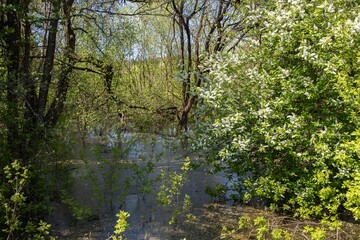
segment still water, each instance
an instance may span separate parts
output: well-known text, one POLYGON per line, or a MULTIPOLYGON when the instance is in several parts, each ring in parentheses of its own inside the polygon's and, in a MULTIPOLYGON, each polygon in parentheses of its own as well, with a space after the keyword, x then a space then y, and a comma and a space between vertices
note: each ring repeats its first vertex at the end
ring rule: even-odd
POLYGON ((206 174, 206 169, 202 166, 188 172, 180 193, 175 197, 176 201, 170 206, 163 206, 156 200, 162 184, 169 186, 171 180, 166 177, 170 173, 180 174, 185 158, 189 158, 194 165, 202 160, 185 149, 177 138, 148 134, 113 132, 100 135, 93 131, 80 150, 74 151, 74 157, 71 161, 70 174, 73 180, 68 192, 68 198, 73 199, 77 208, 77 213, 83 220, 75 220, 71 215, 71 211, 61 203, 54 203, 55 210, 49 215, 49 220, 59 239, 107 239, 112 235, 116 221, 116 214, 121 210, 128 212, 130 216, 127 222, 131 225, 124 235, 126 239, 180 239, 175 236, 181 236, 181 223, 186 220, 186 213, 190 212, 195 215, 203 208, 204 204, 210 203, 212 199, 205 193, 205 185, 213 186, 218 183, 224 183, 225 179, 222 175, 206 174), (191 205, 187 208, 185 213, 178 216, 178 223, 168 225, 175 208, 181 208, 185 193, 191 198, 191 205), (165 174, 165 178, 160 177, 161 173, 165 174))

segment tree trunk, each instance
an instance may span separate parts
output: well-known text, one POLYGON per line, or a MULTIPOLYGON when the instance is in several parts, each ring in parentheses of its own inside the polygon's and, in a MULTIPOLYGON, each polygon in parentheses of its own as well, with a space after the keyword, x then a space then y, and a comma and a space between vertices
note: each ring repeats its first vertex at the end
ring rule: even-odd
MULTIPOLYGON (((21 35, 21 27, 17 12, 14 10, 9 10, 6 14, 5 27, 10 30, 5 33, 4 40, 6 48, 6 65, 7 71, 6 94, 7 113, 6 118, 6 126, 8 130, 7 139, 7 143, 9 147, 10 154, 14 158, 20 158, 20 147, 21 145, 19 135, 19 128, 18 124, 19 118, 18 104, 19 100, 18 93, 19 95, 20 57, 21 35)), ((8 4, 12 4, 14 6, 19 6, 19 0, 13 0, 8 2, 8 4)))
POLYGON ((28 0, 23 1, 24 16, 26 16, 23 24, 24 28, 23 32, 24 36, 24 54, 23 54, 21 70, 22 76, 22 82, 24 89, 24 101, 25 99, 24 105, 25 109, 23 115, 24 122, 23 125, 21 143, 21 159, 28 159, 32 154, 32 150, 34 149, 33 144, 35 142, 33 138, 33 132, 36 131, 36 113, 35 115, 36 107, 36 89, 34 80, 31 75, 30 64, 31 42, 31 26, 29 21, 27 17, 27 13, 29 12, 29 5, 30 1, 28 0))
POLYGON ((45 113, 46 105, 48 101, 48 96, 50 84, 52 80, 52 75, 54 64, 55 52, 56 46, 56 42, 58 27, 58 21, 59 21, 57 16, 59 11, 59 5, 58 1, 54 1, 53 6, 54 10, 53 11, 53 19, 50 20, 50 27, 48 35, 48 39, 47 43, 45 59, 43 67, 42 79, 40 85, 39 97, 38 106, 38 118, 39 124, 43 124, 44 117, 45 113))
POLYGON ((74 0, 67 0, 63 3, 62 8, 64 15, 64 33, 65 41, 64 60, 62 63, 59 81, 57 87, 55 96, 45 117, 45 123, 48 128, 53 128, 58 121, 64 109, 64 104, 66 100, 67 95, 70 82, 70 73, 72 72, 75 61, 75 33, 72 26, 71 17, 71 11, 74 0))

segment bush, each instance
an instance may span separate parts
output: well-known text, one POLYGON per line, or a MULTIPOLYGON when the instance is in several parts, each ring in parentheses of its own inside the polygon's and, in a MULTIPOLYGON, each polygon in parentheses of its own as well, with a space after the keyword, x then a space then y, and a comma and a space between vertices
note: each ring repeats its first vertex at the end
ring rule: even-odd
POLYGON ((203 104, 198 111, 204 121, 196 123, 194 148, 204 150, 207 161, 217 171, 225 171, 234 184, 233 188, 245 202, 255 198, 265 200, 272 209, 292 213, 301 218, 315 217, 335 220, 344 209, 351 211, 356 220, 360 218, 359 188, 360 168, 360 123, 359 119, 360 99, 360 77, 359 73, 360 51, 360 28, 359 5, 354 1, 298 1, 275 1, 266 8, 256 8, 248 18, 249 36, 237 52, 223 56, 212 56, 204 67, 209 73, 208 79, 198 91, 203 104))
MULTIPOLYGON (((7 239, 38 239, 36 240, 48 239, 50 224, 47 223, 38 218, 35 213, 37 209, 37 207, 27 199, 30 197, 26 194, 26 190, 29 186, 29 182, 31 175, 29 171, 29 167, 25 167, 20 164, 19 161, 15 160, 9 165, 4 167, 5 181, 0 186, 0 215, 3 216, 0 220, 0 226, 7 239)), ((0 238, 1 240, 1 233, 0 238)))

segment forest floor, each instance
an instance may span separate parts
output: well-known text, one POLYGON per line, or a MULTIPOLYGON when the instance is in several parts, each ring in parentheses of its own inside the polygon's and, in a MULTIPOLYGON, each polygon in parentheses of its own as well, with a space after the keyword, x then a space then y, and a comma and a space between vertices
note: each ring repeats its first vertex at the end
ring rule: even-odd
MULTIPOLYGON (((278 215, 271 212, 247 206, 229 206, 222 204, 215 203, 204 206, 204 208, 194 209, 193 213, 197 217, 189 222, 183 221, 176 226, 158 226, 154 222, 148 234, 142 237, 130 236, 123 238, 130 240, 184 240, 199 240, 203 239, 210 240, 224 239, 235 240, 243 240, 258 239, 260 229, 260 225, 256 226, 252 221, 258 217, 264 217, 267 221, 267 226, 264 231, 261 239, 314 239, 314 236, 318 236, 318 239, 355 240, 360 239, 360 225, 357 223, 343 222, 341 229, 327 230, 323 239, 320 231, 311 236, 311 231, 304 231, 305 226, 321 229, 328 229, 326 226, 314 221, 302 221, 289 217, 278 215), (251 221, 247 227, 239 229, 239 219, 243 216, 247 216, 251 221), (291 238, 286 238, 283 231, 277 238, 272 237, 272 231, 275 229, 280 229, 287 232, 291 238)), ((104 233, 100 223, 101 219, 86 219, 76 223, 69 231, 61 234, 57 233, 57 239, 91 240, 104 239, 104 233)))
POLYGON ((341 229, 328 230, 329 228, 319 222, 311 221, 301 221, 294 218, 276 214, 272 212, 248 206, 226 206, 222 204, 210 204, 203 209, 201 214, 197 219, 190 223, 186 223, 182 226, 184 233, 176 235, 174 239, 181 239, 186 238, 187 240, 192 239, 232 239, 237 240, 260 239, 287 239, 284 233, 275 238, 271 235, 274 229, 280 229, 285 230, 292 239, 315 239, 316 233, 312 236, 309 235, 312 233, 304 231, 305 226, 321 229, 327 229, 326 235, 322 238, 318 232, 319 239, 336 239, 338 240, 343 239, 356 240, 360 239, 360 223, 342 222, 341 229), (267 226, 264 231, 262 237, 258 238, 258 234, 261 229, 261 223, 257 227, 253 220, 259 217, 264 217, 267 221, 267 226), (243 216, 247 216, 251 220, 246 227, 239 229, 239 219, 243 216))

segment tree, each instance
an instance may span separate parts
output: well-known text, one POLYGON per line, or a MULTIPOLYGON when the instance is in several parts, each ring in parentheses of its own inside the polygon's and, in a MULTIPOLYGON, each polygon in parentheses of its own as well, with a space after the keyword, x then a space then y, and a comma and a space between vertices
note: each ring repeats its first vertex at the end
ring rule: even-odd
POLYGON ((171 0, 166 8, 170 13, 177 28, 175 31, 180 43, 179 56, 180 60, 179 65, 179 73, 182 84, 182 106, 178 116, 180 128, 187 129, 189 112, 195 103, 197 98, 195 89, 201 86, 204 73, 200 68, 204 56, 232 49, 237 45, 244 36, 244 33, 241 24, 245 18, 240 12, 235 2, 222 0, 216 1, 198 0, 194 1, 180 0, 171 0))
POLYGON ((63 110, 69 86, 70 76, 75 59, 75 34, 72 24, 71 15, 73 4, 73 0, 55 1, 47 3, 24 1, 7 1, 1 13, 2 36, 3 42, 1 49, 2 56, 5 60, 5 68, 2 73, 7 81, 2 83, 6 90, 6 113, 4 117, 5 127, 7 131, 7 147, 10 158, 16 158, 28 161, 36 150, 39 140, 43 138, 47 131, 53 128, 58 121, 63 110), (57 49, 62 51, 59 70, 55 67, 54 63, 57 49), (58 37, 61 33, 63 43, 58 42, 58 37), (34 71, 41 72, 41 75, 35 74, 34 71), (61 18, 62 26, 58 25, 61 18))
POLYGON ((199 122, 194 143, 198 149, 204 150, 207 161, 215 171, 225 171, 233 183, 232 188, 237 193, 233 197, 247 201, 254 198, 264 199, 272 209, 292 213, 301 218, 313 217, 333 219, 346 210, 351 212, 356 219, 360 219, 358 198, 359 182, 359 102, 359 90, 360 84, 358 63, 359 43, 359 6, 356 1, 299 1, 274 1, 261 8, 254 9, 246 20, 252 28, 241 47, 236 53, 209 58, 206 68, 209 72, 209 77, 199 93, 204 104, 198 114, 203 116, 204 122, 199 122))
MULTIPOLYGON (((206 74, 200 67, 205 56, 218 52, 223 52, 232 51, 239 43, 245 35, 244 28, 242 24, 246 16, 246 9, 242 9, 236 1, 216 0, 218 1, 198 0, 194 1, 182 0, 169 0, 165 1, 153 1, 136 5, 133 12, 129 15, 144 18, 151 16, 164 22, 171 20, 171 25, 167 26, 167 33, 169 37, 165 38, 160 35, 160 42, 167 47, 165 52, 166 59, 164 63, 176 60, 178 63, 176 67, 171 64, 171 73, 173 69, 178 73, 172 78, 181 83, 180 95, 176 92, 172 94, 180 97, 180 102, 177 115, 179 126, 186 130, 188 127, 188 117, 191 110, 195 104, 197 99, 196 88, 200 86, 203 78, 206 74)), ((157 35, 156 31, 151 30, 151 24, 149 29, 144 30, 153 36, 157 35)), ((151 38, 146 38, 146 43, 154 47, 158 43, 149 43, 151 38)), ((159 29, 158 24, 154 29, 159 29)), ((160 54, 155 58, 160 59, 160 54)), ((165 76, 168 77, 168 71, 165 76)))
MULTIPOLYGON (((111 24, 106 20, 105 15, 111 15, 111 11, 117 11, 124 6, 124 1, 81 1, 65 0, 43 1, 14 0, 3 3, 0 10, 1 38, 1 57, 4 67, 0 69, 3 79, 1 83, 5 94, 1 96, 4 103, 1 121, 4 125, 5 130, 6 146, 3 152, 7 152, 7 159, 22 159, 26 162, 31 160, 38 153, 41 141, 51 134, 63 114, 72 82, 79 75, 77 71, 87 71, 98 74, 109 96, 115 99, 112 89, 112 83, 114 74, 113 61, 109 58, 114 58, 120 61, 121 56, 109 55, 110 51, 120 53, 124 51, 114 51, 115 41, 120 50, 123 46, 116 39, 112 27, 116 27, 119 32, 131 31, 130 25, 115 21, 111 24), (88 49, 92 48, 91 55, 88 49), (97 48, 97 52, 92 51, 97 48), (76 39, 80 38, 81 42, 76 39)), ((121 103, 120 99, 115 100, 121 103)))
MULTIPOLYGON (((3 234, 8 234, 7 239, 43 238, 38 233, 47 233, 48 225, 42 222, 37 225, 40 215, 44 212, 45 193, 48 189, 44 190, 45 180, 44 173, 48 165, 43 164, 42 152, 46 150, 44 145, 49 143, 69 104, 68 97, 76 75, 75 70, 94 70, 81 66, 84 60, 78 50, 80 45, 76 38, 82 30, 89 33, 89 29, 81 28, 86 16, 82 12, 83 6, 90 3, 86 1, 60 0, 40 1, 36 0, 9 0, 0 2, 0 90, 0 142, 0 169, 5 171, 0 171, 0 213, 6 217, 0 219, 0 226, 3 234)), ((92 64, 100 74, 108 95, 113 95, 111 89, 113 73, 112 65, 102 59, 88 58, 87 62, 92 64)), ((122 6, 122 2, 116 1, 90 1, 91 6, 99 10, 122 6)), ((90 19, 95 22, 98 20, 90 15, 90 19)))

